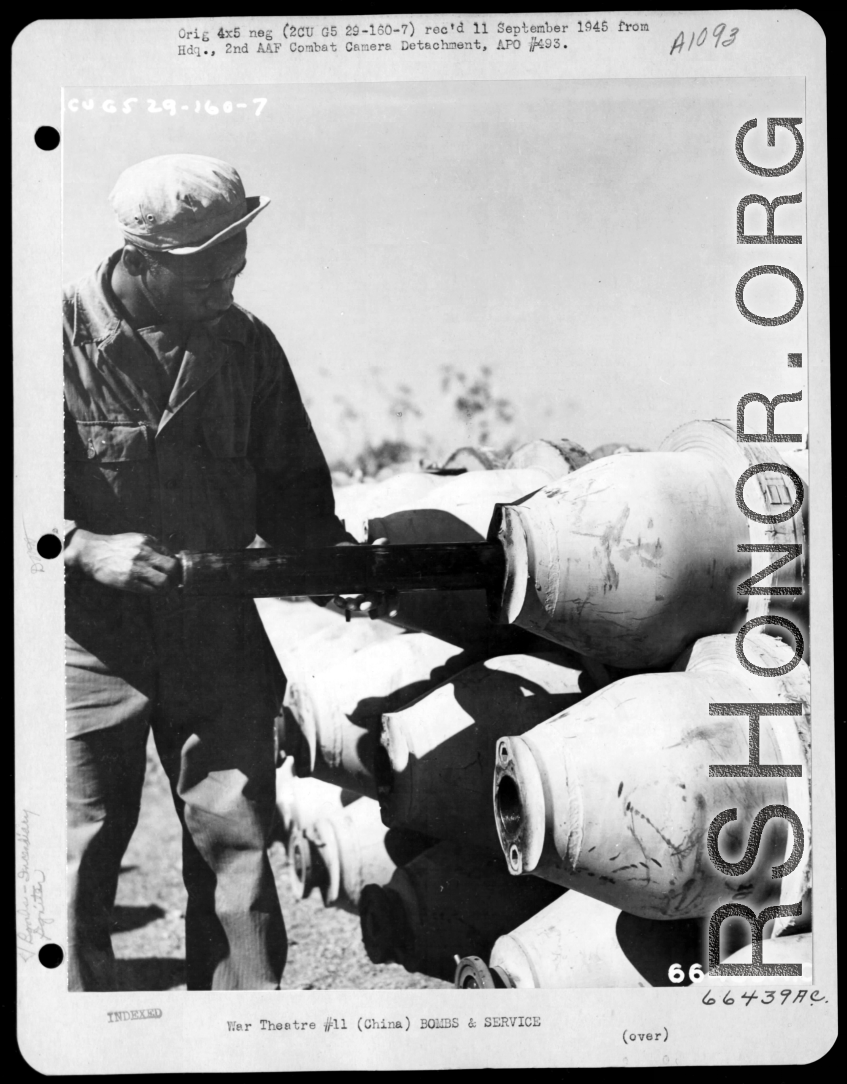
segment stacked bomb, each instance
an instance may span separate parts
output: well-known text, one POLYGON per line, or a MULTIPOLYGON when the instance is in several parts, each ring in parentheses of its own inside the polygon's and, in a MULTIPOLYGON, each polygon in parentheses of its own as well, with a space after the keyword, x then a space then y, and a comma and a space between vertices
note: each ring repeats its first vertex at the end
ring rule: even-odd
MULTIPOLYGON (((455 476, 417 476, 407 497, 395 475, 394 493, 369 516, 368 537, 404 542, 501 540, 506 577, 494 609, 484 590, 401 596, 394 625, 359 621, 337 635, 331 622, 300 643, 292 659, 280 742, 298 773, 365 796, 301 828, 325 901, 358 908, 370 957, 447 977, 458 955, 460 986, 650 984, 669 981, 632 948, 648 944, 652 960, 705 965, 701 920, 733 894, 756 908, 800 898, 809 888, 808 862, 800 861, 790 878, 772 879, 770 868, 792 863, 803 832, 808 855, 808 668, 783 641, 756 629, 745 637, 746 658, 763 671, 789 667, 780 681, 755 677, 736 658, 735 631, 747 619, 802 610, 802 558, 774 569, 746 596, 736 588, 754 574, 752 548, 802 547, 804 526, 798 514, 762 524, 795 506, 783 473, 752 471, 744 496, 752 517, 739 512, 734 483, 747 467, 781 461, 773 446, 736 444, 734 433, 720 423, 692 423, 671 435, 658 453, 617 454, 592 461, 568 442, 534 442, 500 467, 455 476), (776 701, 798 705, 795 715, 762 723, 761 761, 801 765, 799 778, 712 778, 711 763, 743 763, 749 758, 747 716, 708 716, 708 704, 776 701), (756 814, 768 804, 794 809, 799 824, 770 820, 752 868, 740 861, 756 814), (726 807, 738 810, 718 840, 729 874, 720 874, 707 854, 708 823, 726 807)), ((741 924, 725 923, 724 958, 733 948, 741 924)))
MULTIPOLYGON (((430 599, 426 607, 418 595, 402 599, 393 623, 358 618, 347 626, 330 608, 315 618, 309 603, 262 599, 258 604, 288 681, 278 728, 279 747, 287 756, 279 772, 280 823, 288 825, 289 867, 298 896, 318 889, 324 904, 362 910, 368 947, 374 959, 399 959, 409 968, 453 979, 456 953, 487 951, 498 937, 563 893, 559 886, 512 878, 503 863, 490 814, 491 759, 475 767, 476 791, 484 784, 485 799, 475 798, 474 820, 488 828, 481 848, 472 838, 445 848, 423 818, 402 817, 394 824, 380 811, 377 766, 387 760, 379 740, 382 715, 403 709, 433 689, 443 689, 444 703, 481 691, 493 705, 501 692, 526 699, 526 726, 539 722, 581 695, 574 655, 519 628, 507 629, 492 625, 484 590, 430 599), (486 907, 475 924, 464 917, 481 893, 503 900, 497 915, 486 907), (532 649, 537 653, 490 658, 508 647, 532 649)), ((360 538, 386 537, 392 542, 459 542, 484 540, 496 502, 520 498, 588 460, 584 452, 568 442, 537 442, 547 466, 524 465, 496 467, 492 460, 478 472, 397 475, 381 483, 344 486, 338 490, 337 511, 360 538)), ((462 737, 472 760, 480 740, 490 749, 505 716, 488 721, 489 741, 474 730, 462 737)))

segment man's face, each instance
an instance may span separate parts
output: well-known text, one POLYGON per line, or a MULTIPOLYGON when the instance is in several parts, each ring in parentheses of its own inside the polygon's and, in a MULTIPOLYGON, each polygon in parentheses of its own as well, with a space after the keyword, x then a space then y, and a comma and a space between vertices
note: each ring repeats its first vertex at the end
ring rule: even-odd
POLYGON ((167 320, 191 324, 213 320, 223 314, 232 305, 235 280, 246 265, 247 231, 242 232, 202 253, 180 256, 163 253, 158 262, 147 267, 143 273, 144 284, 161 315, 167 320))

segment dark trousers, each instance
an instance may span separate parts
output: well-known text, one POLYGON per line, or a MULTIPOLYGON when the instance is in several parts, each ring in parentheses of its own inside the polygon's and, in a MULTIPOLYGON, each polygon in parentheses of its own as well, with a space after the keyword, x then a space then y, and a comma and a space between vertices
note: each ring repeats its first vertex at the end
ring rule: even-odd
MULTIPOLYGON (((67 638, 67 710, 69 930, 68 958, 70 990, 116 990, 115 961, 109 932, 121 861, 137 822, 146 764, 146 741, 151 727, 183 829, 183 876, 188 894, 186 918, 186 967, 188 989, 278 989, 287 954, 286 931, 266 850, 273 816, 275 794, 274 701, 250 651, 238 659, 218 653, 214 626, 195 625, 195 651, 187 656, 176 651, 185 631, 182 613, 163 605, 145 625, 150 637, 115 636, 98 651, 67 638)), ((233 623, 221 628, 223 639, 232 641, 233 623)), ((247 647, 242 629, 238 647, 247 647)))

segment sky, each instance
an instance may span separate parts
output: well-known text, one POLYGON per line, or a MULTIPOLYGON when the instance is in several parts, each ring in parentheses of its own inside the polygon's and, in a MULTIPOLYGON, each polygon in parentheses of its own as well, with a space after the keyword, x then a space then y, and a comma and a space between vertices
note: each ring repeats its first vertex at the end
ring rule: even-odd
MULTIPOLYGON (((786 354, 806 351, 805 308, 791 324, 765 329, 744 320, 735 305, 735 283, 751 266, 779 262, 805 279, 805 246, 736 245, 735 207, 746 194, 805 194, 805 161, 788 176, 764 180, 742 169, 735 156, 735 133, 747 119, 759 117, 759 129, 747 136, 747 155, 763 165, 781 165, 793 154, 793 138, 780 128, 774 149, 765 146, 764 117, 804 115, 803 83, 792 79, 632 80, 492 81, 67 89, 64 97, 93 101, 94 107, 63 114, 63 270, 66 283, 84 276, 122 243, 106 199, 121 170, 144 158, 183 150, 223 158, 239 169, 248 193, 270 196, 271 204, 249 227, 248 268, 237 284, 236 300, 267 323, 285 348, 328 458, 351 454, 364 439, 424 439, 443 455, 474 437, 440 386, 445 365, 473 376, 488 365, 496 393, 515 405, 514 438, 567 437, 591 448, 614 440, 654 449, 668 432, 692 418, 734 418, 737 399, 750 390, 772 395, 801 389, 805 370, 787 369, 786 354), (258 117, 254 107, 209 115, 201 104, 245 101, 268 98, 258 117), (393 391, 407 385, 422 417, 391 409, 393 391), (176 101, 176 114, 147 112, 149 99, 176 101), (141 99, 124 115, 119 104, 131 95, 141 99), (101 110, 106 98, 118 101, 117 114, 101 110)), ((790 309, 795 293, 787 282, 768 275, 749 283, 746 304, 764 316, 790 309)), ((779 208, 776 232, 805 233, 805 205, 779 208)), ((778 428, 806 431, 805 403, 780 407, 778 428)), ((747 230, 764 233, 764 211, 750 210, 747 230)))

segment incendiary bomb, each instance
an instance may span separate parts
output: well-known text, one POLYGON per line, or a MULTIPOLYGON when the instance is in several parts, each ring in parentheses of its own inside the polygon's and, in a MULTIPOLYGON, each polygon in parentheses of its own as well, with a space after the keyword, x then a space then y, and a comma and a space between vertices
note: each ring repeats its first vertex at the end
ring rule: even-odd
POLYGON ((317 779, 296 777, 293 760, 287 757, 276 773, 276 805, 279 824, 283 840, 287 840, 295 828, 302 829, 311 825, 322 816, 348 805, 359 798, 357 794, 317 779))
POLYGON ((399 636, 401 631, 383 622, 360 619, 346 623, 339 615, 339 619, 313 633, 287 652, 285 672, 289 682, 312 678, 338 662, 369 646, 399 636))
MULTIPOLYGON (((718 423, 693 423, 671 434, 660 452, 613 456, 594 461, 519 501, 496 509, 489 534, 502 542, 507 568, 498 618, 603 662, 627 668, 645 668, 668 664, 695 637, 734 630, 747 617, 779 612, 796 597, 738 593, 738 584, 753 583, 750 546, 769 541, 794 545, 798 563, 783 565, 761 582, 777 586, 796 585, 803 571, 799 546, 804 536, 800 516, 780 522, 776 536, 771 527, 745 516, 736 502, 735 485, 745 466, 761 467, 754 444, 737 444, 731 429, 718 423)), ((746 499, 754 513, 784 513, 791 502, 783 476, 773 471, 751 473, 746 499)), ((770 445, 767 459, 780 461, 770 445)))
POLYGON ((506 463, 507 469, 535 468, 547 471, 553 480, 580 468, 588 463, 591 457, 583 447, 575 442, 564 438, 559 439, 538 439, 522 445, 513 452, 506 463))
POLYGON ((311 744, 305 739, 298 717, 299 691, 323 679, 324 675, 335 665, 373 645, 400 638, 402 630, 381 621, 357 620, 346 624, 339 614, 338 620, 305 638, 298 647, 287 652, 284 669, 287 680, 282 709, 277 721, 278 745, 285 754, 294 758, 295 769, 298 775, 306 776, 311 774, 314 763, 314 740, 311 744))
POLYGON ((424 497, 450 479, 451 475, 442 475, 435 472, 404 471, 378 482, 364 482, 334 487, 336 513, 343 521, 347 530, 360 542, 367 540, 367 524, 370 519, 384 515, 396 508, 424 497))
POLYGON ((658 921, 633 916, 578 892, 571 890, 494 943, 487 966, 479 957, 465 957, 457 966, 455 984, 459 989, 528 988, 573 988, 673 986, 670 970, 676 964, 686 977, 692 968, 704 969, 705 931, 702 920, 658 921))
POLYGON ((384 714, 380 748, 375 763, 383 816, 388 824, 407 826, 436 837, 496 851, 499 842, 492 813, 491 786, 497 739, 504 731, 520 734, 576 702, 595 688, 576 656, 563 649, 541 655, 506 655, 475 664, 402 710, 384 714))
POLYGON ((454 450, 444 461, 442 469, 457 472, 501 469, 503 465, 502 460, 495 450, 487 447, 475 446, 464 446, 454 450))
MULTIPOLYGON (((809 670, 801 661, 781 677, 758 677, 737 664, 734 635, 700 640, 686 656, 684 672, 641 674, 617 681, 520 736, 502 737, 498 743, 494 782, 495 817, 503 850, 512 873, 531 873, 571 887, 645 918, 668 919, 703 916, 733 899, 757 910, 784 895, 792 905, 801 893, 808 864, 809 790, 807 756, 809 729, 809 670), (737 765, 750 764, 753 726, 758 734, 757 750, 762 764, 789 765, 788 774, 738 778, 737 765), (762 720, 743 714, 745 703, 761 710, 762 720), (723 819, 712 840, 711 823, 724 810, 723 819), (790 706, 766 709, 775 698, 790 706)), ((746 640, 747 657, 772 671, 794 659, 792 649, 774 637, 753 633, 746 640)))
POLYGON ((395 873, 385 887, 366 885, 359 898, 363 940, 369 957, 375 963, 396 961, 412 972, 420 972, 451 981, 455 972, 454 953, 486 955, 498 936, 513 928, 557 898, 563 889, 535 878, 515 879, 503 868, 502 858, 444 842, 426 851, 395 873))
POLYGON ((493 508, 497 502, 515 500, 538 489, 550 481, 550 474, 545 470, 536 467, 512 470, 494 470, 465 473, 445 482, 432 492, 395 508, 385 516, 373 518, 369 530, 371 538, 387 537, 390 543, 414 544, 481 541, 485 539, 493 508))
POLYGON ((338 612, 315 604, 310 598, 290 599, 289 598, 256 598, 255 603, 267 635, 283 670, 287 672, 292 658, 303 643, 315 633, 332 628, 340 628, 345 622, 338 612))
POLYGON ((295 754, 298 772, 315 776, 373 797, 377 794, 372 769, 382 713, 405 705, 468 664, 470 658, 457 646, 424 634, 409 633, 374 642, 333 665, 300 669, 299 676, 290 681, 285 696, 287 714, 284 744, 295 754))
POLYGON ((362 890, 366 884, 383 885, 389 881, 398 866, 402 866, 432 845, 432 840, 404 829, 389 829, 382 823, 378 803, 370 798, 363 798, 317 819, 297 840, 297 849, 290 866, 297 894, 304 899, 315 889, 319 889, 325 906, 337 906, 352 912, 357 910, 362 890))

